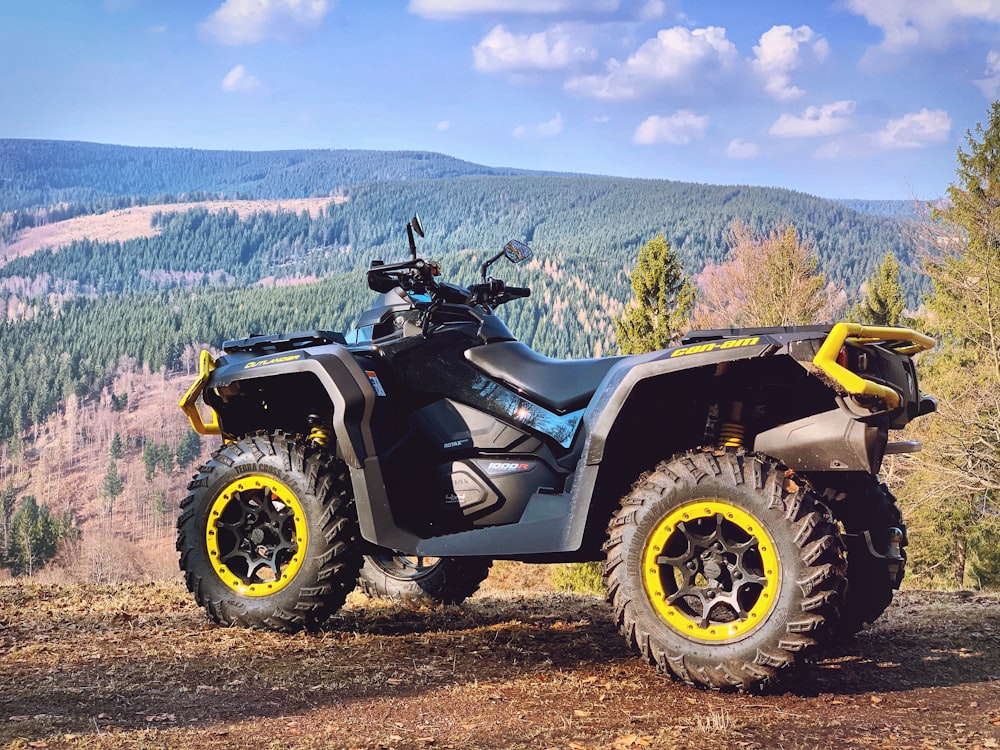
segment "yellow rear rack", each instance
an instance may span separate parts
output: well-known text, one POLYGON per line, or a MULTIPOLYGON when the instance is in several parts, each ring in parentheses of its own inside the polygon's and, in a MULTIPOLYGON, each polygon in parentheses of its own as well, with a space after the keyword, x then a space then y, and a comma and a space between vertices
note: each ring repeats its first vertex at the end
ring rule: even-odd
POLYGON ((202 392, 211 372, 215 369, 215 360, 208 350, 202 350, 199 362, 199 376, 182 398, 179 405, 182 410, 188 418, 193 429, 201 435, 218 435, 222 432, 217 413, 213 409, 211 419, 206 423, 203 418, 196 402, 202 392))
POLYGON ((858 396, 872 396, 882 399, 890 410, 900 405, 900 395, 890 387, 864 378, 838 364, 837 357, 847 340, 860 344, 895 342, 899 345, 891 347, 895 352, 909 356, 934 347, 936 343, 932 338, 907 328, 872 326, 843 322, 834 325, 821 347, 813 359, 814 364, 850 394, 858 396))

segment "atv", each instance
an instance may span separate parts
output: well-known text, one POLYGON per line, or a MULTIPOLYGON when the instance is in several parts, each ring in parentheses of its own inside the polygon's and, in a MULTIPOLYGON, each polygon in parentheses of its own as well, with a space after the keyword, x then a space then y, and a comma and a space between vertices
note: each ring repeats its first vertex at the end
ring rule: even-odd
POLYGON ((496 559, 543 563, 600 560, 613 616, 626 641, 661 670, 696 686, 748 690, 770 683, 817 642, 855 632, 884 612, 904 573, 906 532, 895 498, 877 476, 885 455, 919 450, 919 442, 889 440, 889 432, 935 410, 934 399, 919 392, 912 356, 935 343, 912 329, 851 324, 693 331, 674 347, 646 354, 577 360, 551 359, 518 341, 494 310, 531 293, 487 274, 501 258, 518 264, 532 256, 527 244, 514 240, 481 265, 478 282, 465 287, 442 280, 438 263, 418 257, 415 237, 425 234, 416 215, 406 226, 410 257, 399 262, 372 261, 366 280, 378 298, 350 333, 316 330, 227 341, 218 360, 204 350, 197 379, 180 402, 194 429, 223 441, 191 482, 179 516, 177 546, 188 589, 217 623, 291 632, 320 626, 358 584, 369 593, 425 602, 458 603, 476 591, 496 559))

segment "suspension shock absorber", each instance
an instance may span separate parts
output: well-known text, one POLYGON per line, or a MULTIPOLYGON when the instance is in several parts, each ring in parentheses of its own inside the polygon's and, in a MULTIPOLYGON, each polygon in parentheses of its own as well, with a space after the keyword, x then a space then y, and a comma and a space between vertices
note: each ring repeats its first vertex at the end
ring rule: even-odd
POLYGON ((743 403, 739 401, 734 401, 731 406, 729 421, 723 422, 719 429, 719 443, 724 447, 741 448, 744 444, 745 428, 742 422, 743 403))
POLYGON ((719 403, 712 403, 707 410, 704 430, 702 444, 706 446, 717 446, 718 438, 719 403))
POLYGON ((310 425, 310 431, 308 435, 308 440, 319 447, 324 448, 333 440, 333 432, 332 427, 321 423, 319 415, 314 414, 310 414, 306 417, 310 425))

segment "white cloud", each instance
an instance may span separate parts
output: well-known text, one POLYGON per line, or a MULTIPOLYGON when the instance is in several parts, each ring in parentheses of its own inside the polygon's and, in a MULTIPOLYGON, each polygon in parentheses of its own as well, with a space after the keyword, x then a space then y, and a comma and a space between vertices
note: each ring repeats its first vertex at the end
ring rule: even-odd
POLYGON ((225 0, 216 12, 199 26, 200 30, 218 42, 230 45, 252 44, 267 38, 283 38, 297 28, 316 26, 330 9, 332 3, 327 0, 225 0))
POLYGON ((666 11, 666 3, 662 0, 650 0, 644 4, 639 13, 640 20, 651 20, 662 17, 666 11))
POLYGON ((818 36, 810 27, 804 25, 794 29, 787 25, 775 26, 760 36, 759 45, 753 46, 754 56, 752 66, 755 71, 765 82, 765 89, 770 95, 779 100, 787 100, 801 97, 806 92, 791 84, 790 73, 802 64, 801 50, 806 47, 820 62, 825 59, 829 51, 828 43, 822 36, 818 36))
POLYGON ((1000 22, 1000 3, 995 0, 847 0, 846 6, 851 12, 863 16, 869 24, 883 30, 884 37, 878 49, 891 53, 898 53, 914 47, 931 48, 941 48, 948 44, 955 24, 962 21, 1000 22))
POLYGON ((443 19, 476 14, 495 13, 551 14, 569 12, 612 12, 617 10, 621 4, 620 0, 410 0, 408 7, 409 12, 426 18, 443 19))
POLYGON ((222 90, 230 92, 248 92, 260 89, 262 87, 261 83, 255 76, 248 74, 244 64, 237 64, 224 78, 221 85, 222 90))
POLYGON ((975 85, 981 90, 986 98, 991 101, 1000 98, 1000 52, 992 50, 987 54, 986 67, 984 72, 985 78, 974 81, 975 85))
POLYGON ((726 37, 726 30, 718 26, 692 30, 679 26, 659 31, 656 37, 645 42, 623 62, 613 58, 606 63, 606 74, 572 77, 565 85, 566 91, 598 99, 615 100, 636 98, 644 91, 657 85, 668 84, 690 86, 693 81, 704 81, 712 72, 730 67, 738 57, 736 47, 726 37))
POLYGON ((638 126, 632 138, 633 143, 640 145, 651 145, 659 143, 664 143, 672 145, 683 145, 704 137, 710 118, 706 116, 699 116, 689 110, 681 110, 670 116, 651 115, 638 126))
POLYGON ((479 71, 486 72, 525 70, 552 70, 565 68, 578 61, 592 59, 596 56, 596 52, 581 41, 575 40, 567 27, 555 26, 547 30, 528 35, 515 35, 506 30, 504 26, 498 24, 473 49, 474 68, 479 71))
POLYGON ((924 108, 917 112, 909 113, 898 119, 889 121, 885 127, 874 136, 875 143, 882 148, 891 149, 916 149, 943 142, 947 139, 953 121, 945 110, 929 110, 924 108))
POLYGON ((452 123, 448 120, 440 120, 436 126, 436 130, 440 132, 444 132, 450 129, 452 123))
POLYGON ((758 157, 760 153, 760 148, 757 143, 747 142, 740 139, 732 139, 728 145, 726 151, 727 156, 732 159, 753 159, 758 157))
POLYGON ((851 145, 847 140, 840 138, 835 138, 821 145, 814 153, 814 157, 818 159, 835 160, 849 154, 852 149, 851 145))
POLYGON ((768 131, 772 136, 788 138, 829 136, 843 132, 852 124, 850 117, 855 109, 855 102, 847 100, 840 100, 820 107, 812 106, 806 108, 800 116, 782 114, 768 131))
POLYGON ((552 137, 558 135, 563 131, 564 121, 561 113, 557 113, 552 120, 532 126, 521 125, 516 127, 512 132, 514 138, 522 138, 531 136, 540 137, 552 137))

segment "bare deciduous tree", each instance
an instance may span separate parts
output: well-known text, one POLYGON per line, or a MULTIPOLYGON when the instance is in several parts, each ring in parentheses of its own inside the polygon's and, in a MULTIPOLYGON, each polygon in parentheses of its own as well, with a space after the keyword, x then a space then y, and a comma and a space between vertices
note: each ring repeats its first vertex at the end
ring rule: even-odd
POLYGON ((736 221, 727 238, 730 248, 730 258, 722 264, 709 264, 697 278, 700 295, 694 313, 694 324, 701 328, 796 325, 830 321, 836 318, 844 308, 847 299, 843 290, 825 280, 825 276, 818 271, 818 264, 812 244, 800 238, 793 226, 772 231, 767 237, 758 237, 746 223, 736 221))

